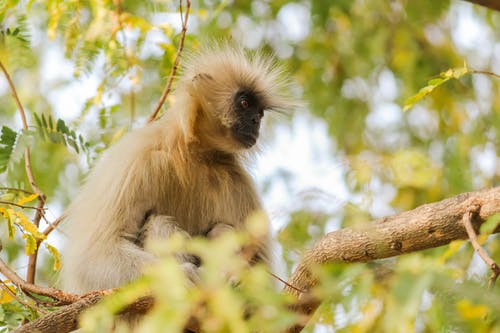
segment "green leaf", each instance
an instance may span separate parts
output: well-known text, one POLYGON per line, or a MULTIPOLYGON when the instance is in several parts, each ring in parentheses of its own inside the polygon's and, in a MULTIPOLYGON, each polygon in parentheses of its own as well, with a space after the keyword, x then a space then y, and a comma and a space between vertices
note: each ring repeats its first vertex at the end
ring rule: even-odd
POLYGON ((500 223, 500 213, 491 216, 481 225, 480 230, 480 234, 483 235, 489 235, 493 233, 493 232, 500 223))
POLYGON ((35 112, 34 116, 37 127, 37 132, 43 140, 48 140, 53 143, 58 144, 62 144, 66 146, 70 146, 78 153, 82 150, 86 150, 88 146, 81 135, 79 136, 80 140, 76 140, 77 136, 75 131, 70 129, 67 125, 62 119, 58 119, 54 122, 53 118, 49 115, 47 118, 44 114, 37 115, 35 112))
POLYGON ((2 126, 0 138, 0 173, 4 172, 9 164, 11 157, 12 151, 13 151, 17 136, 17 133, 8 127, 6 126, 2 126))
POLYGON ((447 71, 440 73, 440 77, 429 80, 426 86, 420 89, 418 93, 411 97, 406 100, 403 109, 404 113, 411 108, 416 103, 426 96, 430 94, 438 87, 445 83, 451 79, 459 79, 464 75, 470 73, 470 71, 465 65, 464 67, 458 68, 448 69, 447 71))

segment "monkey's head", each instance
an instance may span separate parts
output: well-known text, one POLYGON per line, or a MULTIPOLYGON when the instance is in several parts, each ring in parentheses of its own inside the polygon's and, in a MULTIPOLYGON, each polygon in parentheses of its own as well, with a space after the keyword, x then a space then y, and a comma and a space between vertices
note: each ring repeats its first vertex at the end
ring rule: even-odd
POLYGON ((229 152, 235 152, 253 147, 257 141, 262 119, 269 110, 285 110, 292 105, 285 92, 287 87, 288 81, 284 79, 281 71, 270 57, 262 54, 247 54, 242 50, 227 46, 206 50, 190 58, 182 80, 187 89, 190 98, 195 104, 193 108, 194 114, 190 115, 193 129, 192 135, 201 143, 212 148, 229 152))

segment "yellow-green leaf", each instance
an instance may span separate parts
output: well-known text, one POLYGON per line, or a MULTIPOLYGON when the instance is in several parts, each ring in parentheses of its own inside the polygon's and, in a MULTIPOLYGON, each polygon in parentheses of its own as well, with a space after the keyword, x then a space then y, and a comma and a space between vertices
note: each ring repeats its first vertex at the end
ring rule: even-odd
POLYGON ((24 237, 26 239, 25 250, 26 255, 29 255, 34 254, 37 248, 37 243, 35 238, 30 234, 27 233, 23 235, 23 239, 24 237))
POLYGON ((53 270, 57 271, 58 270, 60 269, 61 265, 61 257, 59 251, 53 246, 47 243, 45 243, 45 245, 48 251, 50 252, 54 259, 53 270))
POLYGON ((481 225, 480 229, 480 233, 483 235, 489 235, 493 233, 493 232, 500 223, 500 214, 494 214, 487 219, 486 222, 481 225))
POLYGON ((110 143, 112 144, 116 142, 123 136, 127 129, 127 126, 123 126, 114 133, 111 139, 110 143))
POLYGON ((47 237, 42 233, 37 229, 37 228, 22 212, 9 209, 10 214, 14 223, 20 226, 25 232, 29 233, 35 237, 39 239, 44 239, 47 237))
MULTIPOLYGON (((8 303, 14 300, 14 298, 11 294, 5 290, 2 289, 0 292, 0 304, 3 304, 8 303)), ((11 290, 13 294, 16 294, 16 291, 14 287, 10 285, 5 284, 8 283, 8 280, 3 280, 4 286, 5 286, 11 290)))
POLYGON ((13 219, 11 213, 14 210, 10 209, 5 209, 0 207, 0 213, 7 221, 8 235, 11 240, 14 236, 15 234, 15 229, 13 223, 13 219))
POLYGON ((470 71, 465 64, 464 67, 458 68, 449 69, 446 71, 441 73, 439 78, 436 78, 428 81, 427 86, 420 89, 418 93, 408 98, 405 102, 403 109, 403 111, 409 110, 415 103, 419 101, 426 96, 433 92, 434 89, 440 86, 451 79, 458 79, 464 75, 471 72, 470 71))
POLYGON ((17 203, 17 205, 24 205, 24 204, 32 201, 36 199, 39 195, 35 193, 28 196, 26 196, 20 199, 17 203))
POLYGON ((451 242, 450 242, 447 248, 447 249, 442 256, 441 254, 440 261, 443 262, 444 262, 454 255, 461 249, 465 242, 466 241, 460 240, 456 240, 451 242))
POLYGON ((488 313, 488 307, 484 305, 476 305, 472 304, 469 300, 465 299, 461 300, 456 303, 456 307, 462 318, 467 319, 484 319, 488 313))

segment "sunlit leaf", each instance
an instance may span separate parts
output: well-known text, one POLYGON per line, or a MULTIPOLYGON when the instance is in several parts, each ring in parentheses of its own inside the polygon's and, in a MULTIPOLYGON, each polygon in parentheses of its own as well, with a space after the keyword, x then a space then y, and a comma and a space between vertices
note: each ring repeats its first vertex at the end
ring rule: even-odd
POLYGON ((45 239, 46 237, 45 235, 38 230, 34 223, 31 222, 22 212, 9 209, 9 214, 10 212, 11 217, 15 218, 14 223, 22 227, 23 230, 33 236, 39 239, 45 239))
POLYGON ((58 271, 60 269, 61 265, 61 256, 58 250, 53 246, 45 242, 45 246, 54 259, 53 269, 54 271, 58 271))
POLYGON ((11 295, 13 294, 17 294, 15 289, 12 285, 6 284, 10 281, 6 280, 3 280, 3 288, 1 289, 0 290, 0 304, 3 304, 8 303, 14 300, 15 298, 11 295), (5 287, 9 289, 12 293, 12 294, 4 290, 5 287))
POLYGON ((419 92, 415 95, 407 99, 404 104, 403 111, 407 111, 416 103, 426 96, 430 94, 438 87, 445 83, 451 79, 459 79, 464 75, 470 73, 470 71, 466 66, 461 68, 457 68, 449 69, 446 71, 441 73, 439 78, 432 79, 427 82, 427 86, 421 88, 419 92))
POLYGON ((485 319, 489 311, 488 306, 479 304, 477 305, 473 304, 472 302, 466 299, 462 299, 456 303, 457 310, 464 319, 485 319))
POLYGON ((34 254, 37 248, 37 243, 36 239, 30 234, 26 233, 22 235, 25 240, 25 254, 28 255, 34 254))
POLYGON ((36 199, 39 195, 35 193, 28 196, 26 196, 20 199, 17 203, 19 205, 24 205, 24 204, 32 201, 36 199))
POLYGON ((11 209, 7 209, 0 207, 0 213, 5 219, 7 223, 8 233, 8 235, 10 239, 14 239, 13 238, 15 234, 15 229, 13 221, 13 218, 11 214, 12 210, 11 209))

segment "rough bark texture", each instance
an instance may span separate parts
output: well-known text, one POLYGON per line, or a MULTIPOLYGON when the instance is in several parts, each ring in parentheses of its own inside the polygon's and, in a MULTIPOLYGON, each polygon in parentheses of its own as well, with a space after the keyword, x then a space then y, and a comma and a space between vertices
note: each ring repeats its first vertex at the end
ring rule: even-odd
MULTIPOLYGON (((441 246, 455 240, 469 238, 461 219, 465 213, 476 210, 473 221, 473 226, 477 233, 479 227, 488 217, 500 212, 500 187, 477 192, 464 193, 439 202, 423 205, 413 210, 392 216, 376 220, 360 229, 345 228, 328 234, 315 244, 313 248, 307 251, 288 283, 296 288, 285 287, 285 291, 298 297, 309 297, 308 291, 317 284, 316 278, 312 275, 310 270, 311 266, 324 263, 357 262, 365 262, 441 246)), ((300 332, 303 326, 299 325, 290 329, 289 332, 300 332)), ((308 313, 314 312, 316 307, 306 309, 308 313)), ((500 231, 498 226, 495 232, 500 231)))
POLYGON ((500 11, 500 1, 498 0, 465 0, 465 1, 480 5, 497 11, 500 11))
MULTIPOLYGON (((319 301, 311 298, 308 291, 318 283, 310 271, 310 267, 316 264, 342 262, 365 262, 441 246, 454 240, 467 238, 467 233, 461 221, 463 216, 466 212, 476 212, 472 221, 474 227, 477 231, 480 225, 489 217, 500 212, 500 187, 476 192, 466 193, 438 202, 421 206, 413 210, 392 216, 376 220, 362 228, 346 228, 328 234, 318 241, 312 249, 307 251, 288 283, 305 292, 286 286, 285 291, 298 297, 297 306, 293 307, 296 311, 303 314, 304 319, 297 326, 290 328, 288 332, 299 332, 319 305, 319 301)), ((78 315, 85 309, 97 303, 102 296, 102 294, 91 295, 73 304, 64 307, 59 310, 25 325, 14 332, 56 332, 63 333, 76 329, 78 315)), ((145 313, 153 305, 152 298, 146 297, 137 301, 123 312, 127 313, 145 313)), ((500 231, 498 226, 496 232, 500 231)))
POLYGON ((70 305, 64 307, 59 310, 52 312, 47 315, 26 324, 13 331, 13 333, 52 333, 57 332, 59 333, 70 332, 78 328, 78 317, 84 310, 96 304, 103 296, 99 294, 92 294, 70 305))

